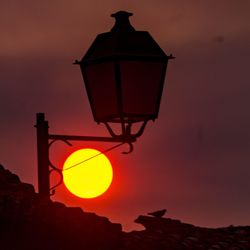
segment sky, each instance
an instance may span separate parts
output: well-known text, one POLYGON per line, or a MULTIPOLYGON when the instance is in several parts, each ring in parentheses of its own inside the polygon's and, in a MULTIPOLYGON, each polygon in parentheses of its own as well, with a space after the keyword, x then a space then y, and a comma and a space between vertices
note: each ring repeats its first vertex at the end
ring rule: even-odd
MULTIPOLYGON (((90 200, 79 199, 70 194, 63 185, 57 190, 53 200, 59 201, 71 206, 80 206, 86 211, 109 217, 111 221, 122 223, 124 230, 139 229, 133 221, 138 215, 164 208, 168 210, 167 216, 200 226, 213 227, 250 224, 250 201, 249 196, 250 180, 250 116, 249 112, 250 98, 249 60, 250 54, 250 0, 212 0, 208 1, 186 0, 125 0, 69 0, 40 1, 34 0, 1 0, 0 5, 0 28, 1 32, 0 53, 0 163, 13 172, 19 175, 22 181, 32 183, 37 189, 37 168, 35 114, 43 111, 49 123, 51 133, 82 135, 107 135, 105 128, 94 123, 79 68, 71 63, 77 59, 81 59, 97 34, 109 31, 115 22, 109 15, 122 9, 134 13, 130 20, 135 29, 148 31, 167 54, 171 53, 177 58, 169 62, 165 84, 161 102, 159 117, 155 122, 150 122, 141 138, 135 144, 133 153, 126 155, 120 153, 126 150, 126 146, 118 148, 107 154, 113 164, 114 178, 112 186, 103 196, 90 200)), ((114 145, 106 143, 73 142, 73 148, 57 141, 50 150, 50 160, 60 168, 66 155, 80 147, 93 147, 100 150, 104 150, 114 145)), ((56 184, 58 177, 52 174, 51 182, 56 184)))

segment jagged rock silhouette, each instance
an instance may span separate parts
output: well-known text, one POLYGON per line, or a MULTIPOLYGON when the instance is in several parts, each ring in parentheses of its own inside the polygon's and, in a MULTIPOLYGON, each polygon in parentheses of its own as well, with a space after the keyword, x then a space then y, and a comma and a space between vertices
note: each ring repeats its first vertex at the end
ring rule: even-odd
POLYGON ((146 227, 144 231, 133 231, 128 233, 122 232, 122 228, 120 224, 110 222, 108 218, 101 217, 93 213, 84 212, 81 208, 75 207, 68 207, 61 203, 45 199, 35 192, 33 186, 29 184, 21 182, 18 176, 5 169, 0 164, 0 250, 56 250, 70 250, 75 249, 98 250, 178 250, 250 250, 250 226, 232 226, 214 229, 197 227, 193 225, 176 220, 159 216, 140 216, 134 221, 146 227))
POLYGON ((53 202, 49 199, 45 199, 35 192, 32 185, 21 182, 18 177, 2 167, 1 165, 0 170, 0 250, 45 250, 56 249, 60 250, 81 249, 119 249, 123 244, 123 238, 122 229, 120 224, 112 223, 107 218, 99 216, 93 213, 88 213, 77 207, 67 207, 63 204, 58 202, 53 202))

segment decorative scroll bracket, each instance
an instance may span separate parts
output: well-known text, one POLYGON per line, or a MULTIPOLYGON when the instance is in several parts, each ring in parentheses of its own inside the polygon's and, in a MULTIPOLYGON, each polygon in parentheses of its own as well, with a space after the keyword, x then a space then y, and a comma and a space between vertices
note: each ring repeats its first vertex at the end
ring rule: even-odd
MULTIPOLYGON (((129 150, 121 153, 126 154, 130 154, 133 150, 133 144, 136 140, 136 138, 141 134, 139 133, 136 135, 127 134, 123 135, 112 135, 112 137, 85 136, 71 135, 67 135, 49 134, 49 130, 48 121, 46 121, 44 113, 37 113, 36 118, 36 125, 35 125, 37 132, 37 138, 38 172, 38 193, 43 196, 48 198, 55 193, 55 188, 62 184, 63 180, 62 171, 51 162, 49 158, 49 151, 52 144, 57 141, 62 141, 71 147, 73 145, 68 141, 88 141, 111 142, 120 142, 120 145, 125 144, 129 144, 129 150), (60 179, 57 184, 50 188, 50 175, 54 170, 60 175, 60 179)), ((117 146, 107 150, 108 151, 117 146)))

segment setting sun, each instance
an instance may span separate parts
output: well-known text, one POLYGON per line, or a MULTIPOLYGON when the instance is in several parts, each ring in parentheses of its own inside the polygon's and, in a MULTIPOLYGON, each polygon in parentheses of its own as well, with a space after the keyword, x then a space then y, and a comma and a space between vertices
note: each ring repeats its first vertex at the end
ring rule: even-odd
POLYGON ((113 175, 112 165, 107 157, 99 151, 94 149, 87 148, 74 151, 66 160, 63 167, 63 177, 64 183, 68 190, 73 194, 81 198, 94 198, 103 194, 109 187, 112 181, 113 175))

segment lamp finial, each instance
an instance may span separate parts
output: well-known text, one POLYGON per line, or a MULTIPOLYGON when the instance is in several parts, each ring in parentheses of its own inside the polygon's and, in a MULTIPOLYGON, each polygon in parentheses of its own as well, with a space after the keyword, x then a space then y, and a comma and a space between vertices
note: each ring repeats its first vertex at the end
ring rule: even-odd
POLYGON ((111 30, 111 32, 118 32, 123 31, 127 32, 131 31, 135 31, 134 27, 130 24, 129 19, 129 17, 133 15, 133 14, 126 11, 119 11, 111 15, 111 17, 114 17, 116 21, 115 24, 111 30))

